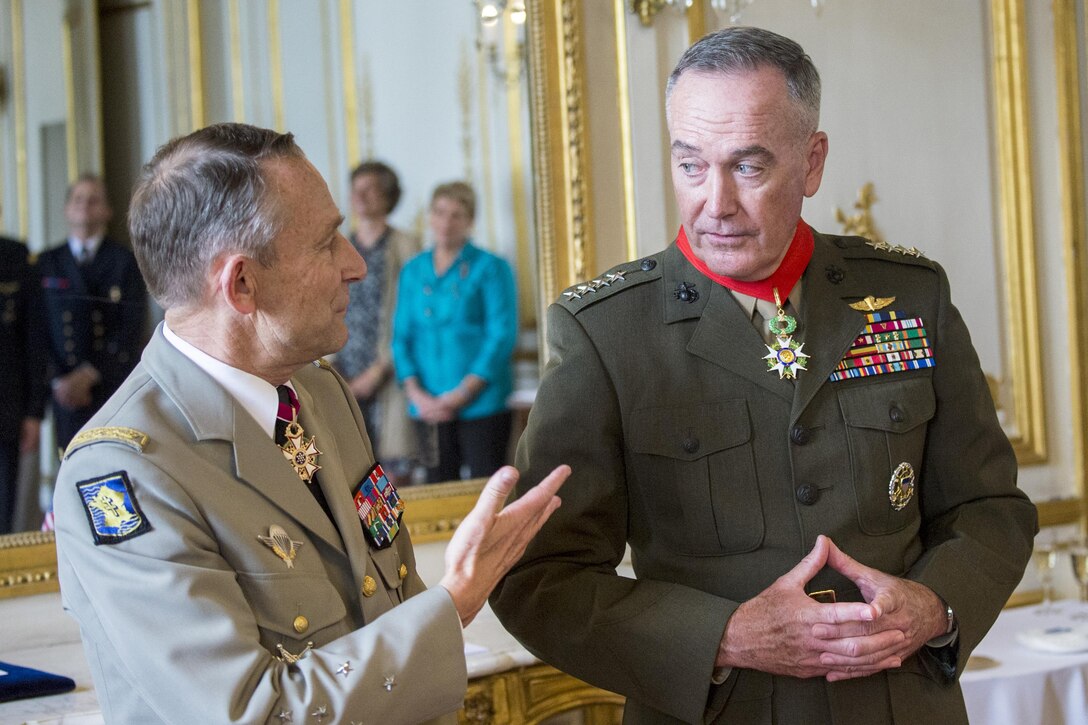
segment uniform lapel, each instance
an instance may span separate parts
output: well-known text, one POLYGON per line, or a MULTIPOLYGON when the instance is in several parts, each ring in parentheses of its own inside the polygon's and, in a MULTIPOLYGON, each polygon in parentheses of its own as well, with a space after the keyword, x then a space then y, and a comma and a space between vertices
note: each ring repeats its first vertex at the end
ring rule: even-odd
POLYGON ((362 526, 352 498, 352 488, 357 481, 349 480, 343 465, 345 459, 339 450, 333 432, 321 423, 322 417, 314 414, 316 410, 313 398, 303 386, 293 379, 300 403, 300 422, 308 435, 316 436, 318 448, 323 452, 318 461, 322 467, 317 475, 318 481, 334 519, 350 561, 357 591, 361 588, 367 569, 367 556, 369 548, 362 531, 362 526))
POLYGON ((863 331, 865 320, 861 314, 849 307, 849 303, 870 293, 862 289, 850 274, 848 264, 835 247, 820 235, 816 233, 814 254, 803 276, 803 296, 800 324, 805 353, 810 355, 806 371, 799 372, 791 416, 791 421, 796 421, 820 388, 829 382, 828 378, 845 355, 854 339, 863 331))
POLYGON ((235 468, 233 472, 242 483, 251 487, 316 536, 320 537, 338 550, 343 548, 343 543, 328 517, 284 458, 276 445, 245 410, 211 377, 163 338, 161 324, 143 353, 142 363, 186 419, 197 440, 223 440, 233 446, 235 468))
POLYGON ((666 323, 696 317, 700 319, 687 346, 688 352, 723 368, 788 401, 794 398, 794 386, 788 381, 779 379, 778 375, 769 373, 762 357, 768 352, 763 338, 727 289, 707 278, 687 261, 674 243, 662 258, 665 268, 662 274, 666 323), (685 303, 676 299, 675 292, 681 282, 695 283, 700 297, 695 303, 685 303))

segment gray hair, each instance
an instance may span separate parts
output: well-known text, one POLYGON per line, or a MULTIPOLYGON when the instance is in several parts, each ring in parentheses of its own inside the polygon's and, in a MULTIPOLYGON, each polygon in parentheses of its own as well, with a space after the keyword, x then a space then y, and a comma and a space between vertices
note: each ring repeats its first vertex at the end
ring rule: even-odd
POLYGON ((218 255, 233 252, 245 254, 267 267, 276 261, 272 242, 285 223, 269 193, 261 162, 275 158, 306 158, 292 136, 245 124, 226 123, 209 126, 164 144, 143 168, 129 208, 129 229, 135 255, 150 293, 165 308, 188 304, 202 297, 208 268, 218 255))
POLYGON ((789 96, 800 104, 801 121, 807 132, 816 132, 819 122, 821 87, 819 74, 811 59, 795 41, 765 29, 750 27, 730 27, 706 35, 687 49, 668 78, 665 93, 667 115, 670 95, 681 75, 687 71, 728 74, 753 71, 768 66, 779 69, 785 77, 789 96))

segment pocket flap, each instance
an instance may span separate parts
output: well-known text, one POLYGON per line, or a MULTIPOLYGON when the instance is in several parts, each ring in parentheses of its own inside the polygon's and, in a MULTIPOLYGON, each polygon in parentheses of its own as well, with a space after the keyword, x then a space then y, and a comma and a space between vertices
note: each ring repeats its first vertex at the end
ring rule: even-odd
POLYGON ((844 419, 848 425, 857 428, 866 428, 898 433, 906 432, 930 420, 935 413, 936 407, 932 383, 928 377, 918 377, 907 380, 893 381, 849 386, 838 389, 838 398, 844 419))
POLYGON ((633 452, 661 456, 688 461, 695 460, 716 452, 747 443, 751 438, 751 425, 746 399, 733 399, 723 401, 678 407, 657 407, 640 409, 631 414, 628 423, 627 445, 633 452))
POLYGON ((396 545, 383 549, 370 548, 370 556, 381 576, 387 589, 395 590, 400 587, 403 580, 400 574, 401 559, 396 545))
POLYGON ((326 578, 313 575, 300 575, 291 573, 271 574, 237 573, 237 579, 254 614, 255 619, 259 627, 297 639, 301 636, 294 628, 295 617, 305 616, 309 623, 308 631, 313 632, 338 623, 346 617, 346 608, 338 591, 326 578))

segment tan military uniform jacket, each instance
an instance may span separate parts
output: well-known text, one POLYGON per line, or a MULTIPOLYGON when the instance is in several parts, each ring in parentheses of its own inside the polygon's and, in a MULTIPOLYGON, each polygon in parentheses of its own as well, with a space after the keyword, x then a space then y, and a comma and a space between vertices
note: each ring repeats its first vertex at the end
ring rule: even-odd
POLYGON ((78 621, 107 723, 338 723, 342 722, 415 723, 459 708, 467 682, 460 621, 446 590, 426 590, 418 576, 407 531, 402 529, 390 548, 375 550, 367 543, 348 491, 373 464, 357 406, 342 380, 329 368, 309 365, 291 378, 302 404, 300 422, 321 450, 319 480, 336 521, 336 528, 263 430, 216 382, 164 340, 160 328, 144 352, 141 363, 89 426, 126 426, 148 435, 143 446, 104 441, 70 451, 61 469, 55 495, 56 536, 63 603, 78 621), (91 522, 76 485, 121 470, 131 483, 133 503, 150 530, 117 543, 94 545, 91 522), (298 549, 291 566, 260 540, 274 524, 284 528, 298 549), (283 661, 279 647, 296 656, 313 642, 312 649, 292 666, 283 661))
MULTIPOLYGON (((700 722, 835 725, 866 723, 966 723, 964 705, 955 678, 1022 576, 1036 527, 1035 507, 1016 487, 1016 459, 998 423, 966 326, 951 303, 946 276, 935 262, 868 247, 861 239, 816 235, 816 249, 803 279, 804 297, 798 335, 811 358, 795 383, 766 370, 764 341, 729 292, 696 272, 674 245, 653 257, 619 266, 596 282, 574 288, 547 313, 550 359, 517 456, 523 483, 537 480, 556 464, 569 463, 574 472, 560 493, 563 503, 491 599, 504 625, 540 658, 574 675, 627 696, 626 723, 700 722), (924 649, 897 670, 839 684, 736 669, 721 686, 711 685, 715 654, 730 613, 797 564, 823 533, 863 564, 924 583, 955 608, 959 626, 958 641, 942 649, 924 649), (867 321, 847 304, 869 295, 896 298, 888 308, 923 318, 936 367, 830 382, 829 377, 867 321), (893 472, 903 462, 916 472, 916 490, 902 511, 892 507, 888 489, 893 472), (629 542, 637 581, 614 573, 629 542), (680 283, 694 284, 698 295, 678 295, 680 283)), ((860 599, 853 583, 827 568, 810 583, 809 592, 833 588, 840 600, 860 599)))

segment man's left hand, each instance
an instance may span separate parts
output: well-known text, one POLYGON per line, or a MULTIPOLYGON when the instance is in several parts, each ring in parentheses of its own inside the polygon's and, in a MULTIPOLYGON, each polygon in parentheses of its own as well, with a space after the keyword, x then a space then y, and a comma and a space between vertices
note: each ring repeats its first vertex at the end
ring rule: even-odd
POLYGON ((872 606, 876 614, 872 621, 854 621, 835 624, 818 624, 813 629, 814 636, 828 640, 839 640, 820 657, 822 664, 832 667, 826 676, 828 682, 854 677, 851 652, 856 651, 862 643, 882 632, 899 629, 904 635, 887 653, 904 661, 928 641, 944 634, 947 626, 946 610, 939 597, 926 586, 910 580, 896 577, 861 564, 844 553, 832 542, 826 564, 856 583, 865 601, 872 606))

